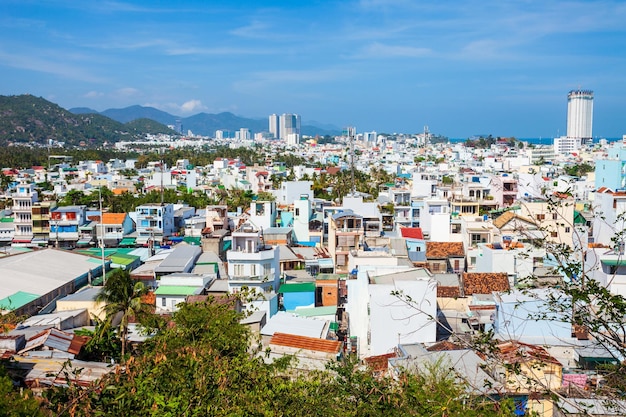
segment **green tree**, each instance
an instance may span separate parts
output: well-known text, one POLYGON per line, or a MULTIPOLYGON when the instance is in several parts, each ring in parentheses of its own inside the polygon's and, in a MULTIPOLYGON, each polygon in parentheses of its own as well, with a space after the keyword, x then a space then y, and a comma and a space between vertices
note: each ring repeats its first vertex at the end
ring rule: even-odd
POLYGON ((147 287, 141 282, 136 282, 132 280, 128 271, 116 269, 107 279, 101 291, 95 299, 105 303, 104 310, 106 314, 106 321, 115 325, 119 323, 119 337, 121 341, 121 358, 124 359, 126 351, 127 343, 128 326, 132 318, 141 319, 143 315, 149 313, 151 306, 145 303, 142 298, 147 292, 147 287))
POLYGON ((41 410, 39 401, 34 396, 30 390, 22 390, 18 391, 14 390, 14 386, 11 380, 7 375, 3 367, 0 367, 0 415, 10 417, 36 417, 45 415, 41 410))

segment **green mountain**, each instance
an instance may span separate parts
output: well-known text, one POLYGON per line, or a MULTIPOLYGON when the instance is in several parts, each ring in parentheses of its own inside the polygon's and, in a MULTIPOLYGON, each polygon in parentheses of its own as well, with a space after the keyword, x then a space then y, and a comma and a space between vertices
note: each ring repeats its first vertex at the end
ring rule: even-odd
POLYGON ((53 103, 42 98, 29 95, 19 95, 17 96, 0 96, 0 146, 5 146, 13 143, 30 144, 34 146, 45 146, 50 142, 62 142, 69 146, 94 146, 101 145, 106 142, 113 143, 122 140, 137 139, 143 137, 147 133, 173 133, 167 127, 152 121, 137 121, 133 124, 127 125, 100 114, 94 113, 86 113, 76 114, 68 111, 53 103))

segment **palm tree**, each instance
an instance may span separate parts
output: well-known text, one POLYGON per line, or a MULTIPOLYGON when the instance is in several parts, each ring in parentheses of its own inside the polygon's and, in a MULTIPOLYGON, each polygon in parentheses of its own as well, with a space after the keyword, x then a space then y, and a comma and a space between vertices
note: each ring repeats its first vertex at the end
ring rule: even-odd
POLYGON ((121 355, 123 360, 126 350, 128 327, 130 320, 135 317, 139 318, 149 312, 151 306, 142 300, 142 296, 147 293, 147 287, 141 282, 137 282, 133 281, 128 271, 117 269, 108 277, 102 289, 96 298, 96 301, 100 301, 105 303, 104 310, 106 314, 106 321, 112 324, 117 324, 119 321, 119 335, 121 342, 121 355))

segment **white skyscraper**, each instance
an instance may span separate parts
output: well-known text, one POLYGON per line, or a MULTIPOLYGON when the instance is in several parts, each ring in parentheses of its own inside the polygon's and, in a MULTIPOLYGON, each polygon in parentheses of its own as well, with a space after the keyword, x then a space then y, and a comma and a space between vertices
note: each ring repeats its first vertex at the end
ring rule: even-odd
POLYGON ((567 130, 566 138, 580 139, 583 143, 590 142, 592 138, 593 106, 593 91, 589 90, 571 90, 568 95, 567 130))
POLYGON ((272 136, 272 137, 277 139, 281 137, 280 134, 280 119, 278 115, 277 114, 273 114, 269 116, 269 132, 272 136))

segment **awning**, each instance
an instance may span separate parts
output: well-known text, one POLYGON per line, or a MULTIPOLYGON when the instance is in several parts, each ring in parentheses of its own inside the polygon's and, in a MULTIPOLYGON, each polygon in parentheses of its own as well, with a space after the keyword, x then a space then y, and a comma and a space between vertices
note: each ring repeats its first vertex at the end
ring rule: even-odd
POLYGON ((118 246, 131 246, 135 245, 136 239, 137 238, 124 238, 119 242, 118 246))
POLYGON ((92 238, 87 239, 86 237, 85 239, 81 239, 76 242, 77 246, 88 246, 91 244, 92 240, 92 238))
POLYGON ((332 259, 330 258, 321 258, 319 259, 318 260, 318 264, 320 269, 332 269, 334 268, 334 264, 332 259))
POLYGON ((192 245, 200 245, 201 243, 201 238, 199 237, 186 236, 183 240, 185 242, 192 245))
POLYGON ((609 266, 626 266, 626 259, 602 259, 601 262, 602 263, 609 266))
POLYGON ((32 239, 33 238, 13 238, 12 242, 15 243, 31 243, 32 239))

